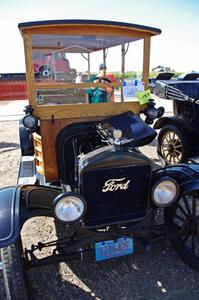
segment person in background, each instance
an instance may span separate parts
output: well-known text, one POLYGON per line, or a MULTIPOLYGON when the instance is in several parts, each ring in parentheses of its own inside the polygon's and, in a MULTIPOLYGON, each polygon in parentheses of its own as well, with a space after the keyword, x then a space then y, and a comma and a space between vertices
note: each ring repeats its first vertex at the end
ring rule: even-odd
POLYGON ((98 77, 104 77, 109 79, 111 83, 112 82, 118 82, 118 81, 113 73, 107 73, 107 68, 103 63, 99 65, 99 73, 95 76, 98 77))
MULTIPOLYGON (((114 74, 108 73, 106 72, 107 68, 103 63, 99 65, 99 72, 93 80, 94 84, 95 82, 108 83, 113 82, 117 82, 117 80, 114 74)), ((104 101, 102 102, 114 102, 114 88, 109 87, 107 88, 99 88, 99 92, 100 90, 102 94, 102 96, 104 99, 104 101), (106 98, 106 101, 105 100, 106 98)))
POLYGON ((106 76, 106 72, 107 68, 103 63, 99 65, 99 73, 95 76, 97 77, 101 77, 106 76))
POLYGON ((80 71, 77 75, 76 80, 75 78, 76 82, 77 83, 81 83, 82 81, 82 74, 80 71))

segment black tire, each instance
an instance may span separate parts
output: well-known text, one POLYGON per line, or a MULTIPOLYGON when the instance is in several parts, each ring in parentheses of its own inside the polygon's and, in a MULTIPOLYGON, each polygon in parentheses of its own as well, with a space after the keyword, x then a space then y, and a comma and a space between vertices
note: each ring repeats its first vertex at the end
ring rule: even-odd
POLYGON ((187 162, 187 153, 188 143, 185 131, 184 130, 180 130, 175 126, 171 125, 167 125, 161 129, 158 135, 158 143, 157 150, 158 154, 164 161, 166 165, 172 165, 180 163, 184 163, 187 162))
POLYGON ((165 210, 165 221, 169 231, 171 235, 170 239, 173 246, 180 258, 192 268, 199 271, 199 191, 195 192, 190 192, 180 197, 175 203, 175 204, 165 210))
POLYGON ((3 278, 6 295, 6 299, 12 300, 21 300, 28 299, 27 291, 26 286, 25 273, 22 258, 22 252, 21 241, 19 241, 7 247, 0 250, 3 267, 3 278))
MULTIPOLYGON (((4 285, 3 273, 0 267, 0 297, 3 297, 0 299, 6 299, 6 297, 4 285)), ((2 264, 1 261, 1 256, 0 259, 0 266, 2 264)))

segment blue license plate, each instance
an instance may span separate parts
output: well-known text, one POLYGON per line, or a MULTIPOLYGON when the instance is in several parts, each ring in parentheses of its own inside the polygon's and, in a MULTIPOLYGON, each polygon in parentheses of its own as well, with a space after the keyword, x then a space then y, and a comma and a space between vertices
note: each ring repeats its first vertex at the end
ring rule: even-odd
POLYGON ((116 241, 111 240, 102 242, 95 243, 95 251, 96 261, 99 261, 108 259, 112 258, 126 255, 133 254, 133 239, 124 237, 125 238, 121 238, 116 241))

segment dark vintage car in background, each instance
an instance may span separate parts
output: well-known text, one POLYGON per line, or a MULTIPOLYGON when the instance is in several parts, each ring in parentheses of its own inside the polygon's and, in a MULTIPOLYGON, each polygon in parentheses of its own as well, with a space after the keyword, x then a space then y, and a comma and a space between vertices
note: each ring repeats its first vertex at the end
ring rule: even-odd
POLYGON ((78 258, 82 260, 90 254, 97 261, 135 253, 139 242, 148 250, 150 242, 161 237, 170 239, 175 249, 182 259, 193 268, 199 270, 198 224, 199 212, 199 164, 178 165, 160 168, 150 159, 140 152, 139 147, 148 144, 156 138, 156 131, 149 125, 163 114, 163 108, 156 108, 153 101, 141 106, 138 101, 124 101, 123 85, 125 70, 125 56, 131 42, 143 39, 143 80, 146 88, 148 87, 150 43, 151 37, 161 33, 159 29, 134 24, 94 20, 60 20, 23 23, 19 25, 24 42, 27 82, 29 101, 19 127, 21 151, 21 159, 17 186, 0 189, 0 250, 4 282, 7 298, 17 300, 28 299, 28 286, 25 271, 32 267, 78 258), (115 47, 119 50, 118 57, 122 58, 121 82, 111 82, 106 80, 106 71, 92 80, 75 83, 53 78, 47 71, 40 77, 34 75, 34 52, 66 52, 72 66, 72 56, 79 66, 88 67, 87 77, 91 80, 91 59, 97 52, 101 53, 104 66, 109 58, 109 50, 115 47), (25 221, 37 216, 46 216, 54 218, 57 234, 57 241, 40 241, 25 248, 21 236, 21 230, 25 221), (53 246, 55 248, 49 256, 41 258, 36 255, 37 251, 53 246), (88 98, 88 90, 98 95, 98 103, 92 103, 92 97, 88 98), (109 101, 117 87, 117 99, 113 102, 109 101), (145 123, 139 115, 145 115, 145 123))
POLYGON ((197 80, 199 73, 191 73, 181 77, 186 79, 157 82, 156 81, 155 94, 162 98, 167 99, 166 101, 170 101, 173 100, 173 109, 174 115, 170 117, 162 117, 155 123, 154 128, 157 129, 161 129, 158 135, 158 153, 166 164, 176 164, 190 161, 195 162, 199 162, 198 158, 199 154, 199 80, 197 80))
POLYGON ((154 93, 154 90, 156 86, 156 82, 158 81, 158 82, 160 81, 171 80, 175 73, 171 72, 161 72, 155 77, 153 77, 149 78, 149 86, 151 93, 154 93))

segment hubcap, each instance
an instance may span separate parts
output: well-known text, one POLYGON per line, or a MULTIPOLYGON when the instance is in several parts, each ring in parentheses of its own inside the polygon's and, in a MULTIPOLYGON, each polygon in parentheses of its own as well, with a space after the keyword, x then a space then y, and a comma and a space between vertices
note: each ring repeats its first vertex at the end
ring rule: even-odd
POLYGON ((180 139, 178 135, 173 131, 168 131, 163 135, 161 147, 161 152, 164 159, 168 164, 176 164, 180 162, 182 158, 182 144, 180 139))

